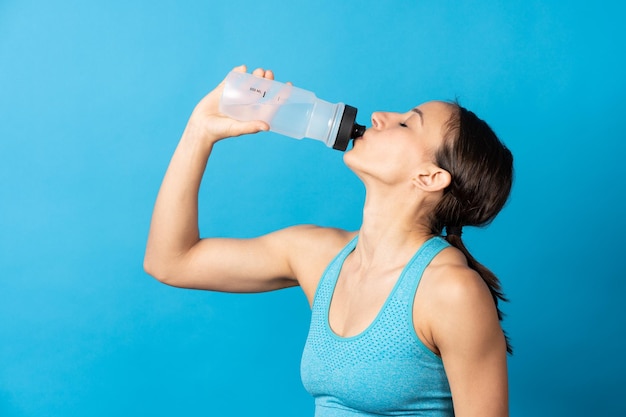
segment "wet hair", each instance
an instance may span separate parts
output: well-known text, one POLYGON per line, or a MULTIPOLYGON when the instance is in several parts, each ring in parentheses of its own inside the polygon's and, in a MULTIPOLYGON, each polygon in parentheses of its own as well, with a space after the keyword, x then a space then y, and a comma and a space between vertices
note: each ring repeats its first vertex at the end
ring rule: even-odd
MULTIPOLYGON (((503 319, 503 314, 498 305, 499 301, 507 301, 497 277, 487 268, 478 262, 468 251, 461 238, 462 226, 486 226, 494 219, 508 200, 513 180, 513 157, 510 151, 499 139, 487 123, 479 118, 472 112, 462 107, 456 102, 452 102, 453 112, 450 118, 444 126, 444 142, 435 155, 437 165, 450 173, 452 181, 445 190, 441 199, 435 206, 430 221, 431 232, 436 235, 441 235, 446 228, 446 240, 464 254, 467 259, 468 266, 476 271, 488 286, 496 306, 499 320, 503 319)), ((512 348, 508 337, 505 332, 507 352, 512 355, 512 348)))

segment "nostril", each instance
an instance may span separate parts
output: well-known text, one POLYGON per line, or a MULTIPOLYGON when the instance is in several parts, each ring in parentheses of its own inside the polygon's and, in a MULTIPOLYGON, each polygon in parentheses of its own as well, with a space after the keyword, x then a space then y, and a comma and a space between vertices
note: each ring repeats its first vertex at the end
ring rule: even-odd
POLYGON ((377 116, 376 113, 373 113, 371 117, 372 127, 378 128, 379 126, 379 124, 377 120, 377 116))

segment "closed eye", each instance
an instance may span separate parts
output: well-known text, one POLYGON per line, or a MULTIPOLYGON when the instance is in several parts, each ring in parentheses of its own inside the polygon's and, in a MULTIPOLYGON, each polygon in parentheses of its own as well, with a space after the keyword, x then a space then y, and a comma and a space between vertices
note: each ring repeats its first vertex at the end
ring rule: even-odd
POLYGON ((401 122, 401 123, 398 124, 403 127, 408 127, 406 123, 401 122))

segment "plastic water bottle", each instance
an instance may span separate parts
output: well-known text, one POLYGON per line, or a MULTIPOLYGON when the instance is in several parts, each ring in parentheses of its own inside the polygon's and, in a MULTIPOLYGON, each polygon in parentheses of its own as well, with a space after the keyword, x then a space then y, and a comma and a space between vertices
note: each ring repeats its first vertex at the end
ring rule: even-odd
POLYGON ((335 149, 345 151, 350 140, 362 136, 366 127, 355 123, 357 108, 341 103, 334 104, 317 98, 314 93, 283 83, 245 73, 231 71, 226 78, 223 92, 220 103, 220 112, 240 121, 261 120, 269 124, 271 131, 297 139, 308 138, 318 140, 335 149))

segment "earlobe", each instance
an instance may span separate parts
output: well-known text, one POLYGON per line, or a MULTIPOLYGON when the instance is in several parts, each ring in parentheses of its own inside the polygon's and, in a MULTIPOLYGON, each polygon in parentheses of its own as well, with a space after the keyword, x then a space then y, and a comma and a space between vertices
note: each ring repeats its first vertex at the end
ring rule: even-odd
POLYGON ((427 170, 420 171, 413 179, 413 183, 419 188, 425 191, 433 192, 445 189, 451 183, 451 176, 449 172, 432 164, 427 170))

